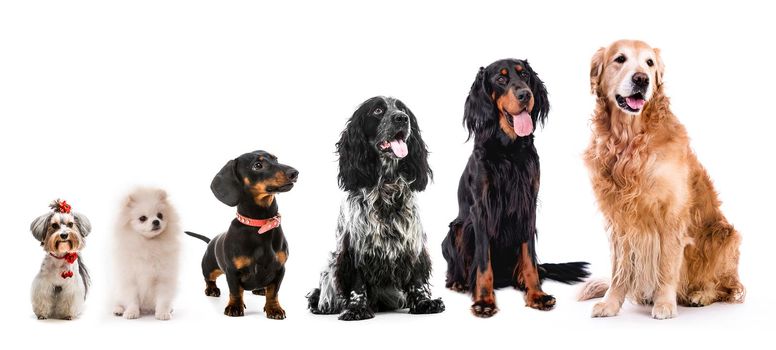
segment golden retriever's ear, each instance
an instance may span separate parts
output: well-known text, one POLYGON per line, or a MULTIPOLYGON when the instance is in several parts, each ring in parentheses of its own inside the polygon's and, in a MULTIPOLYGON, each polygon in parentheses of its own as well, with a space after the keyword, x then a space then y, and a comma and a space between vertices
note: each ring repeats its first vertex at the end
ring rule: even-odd
POLYGON ((664 65, 662 59, 660 55, 660 49, 656 48, 653 49, 653 50, 655 54, 656 68, 656 86, 660 87, 663 83, 664 65))
POLYGON ((603 64, 604 60, 605 48, 602 47, 596 51, 591 60, 590 76, 591 94, 597 95, 601 77, 603 72, 603 64))

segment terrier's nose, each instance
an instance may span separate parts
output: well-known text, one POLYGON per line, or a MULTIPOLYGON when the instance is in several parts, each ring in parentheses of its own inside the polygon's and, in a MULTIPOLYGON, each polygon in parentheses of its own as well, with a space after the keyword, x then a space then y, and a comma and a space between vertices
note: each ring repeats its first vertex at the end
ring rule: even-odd
POLYGON ((632 77, 632 80, 635 85, 641 87, 647 87, 649 83, 649 78, 647 74, 642 72, 637 72, 639 73, 635 73, 632 77))
POLYGON ((68 236, 68 233, 60 233, 60 238, 64 240, 68 238, 69 234, 68 236))

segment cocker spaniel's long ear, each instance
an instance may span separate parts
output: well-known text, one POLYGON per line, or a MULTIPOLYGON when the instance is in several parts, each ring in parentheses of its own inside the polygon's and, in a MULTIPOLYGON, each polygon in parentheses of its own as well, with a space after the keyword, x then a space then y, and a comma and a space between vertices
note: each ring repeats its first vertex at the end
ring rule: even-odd
POLYGON ((524 65, 531 74, 530 88, 534 96, 534 106, 531 113, 532 120, 536 123, 540 123, 544 127, 550 108, 550 105, 548 97, 548 93, 544 83, 538 76, 538 75, 531 67, 527 61, 524 61, 524 65))
POLYGON ((89 235, 92 229, 92 225, 86 216, 82 214, 77 212, 73 212, 72 214, 79 232, 80 232, 81 236, 85 237, 89 235))
POLYGON ((660 54, 660 49, 656 48, 654 48, 656 68, 656 78, 655 76, 656 83, 656 87, 660 88, 663 84, 664 64, 660 54))
POLYGON ((409 154, 400 161, 400 172, 405 175, 406 179, 411 182, 410 188, 414 191, 424 191, 430 179, 433 179, 433 174, 428 163, 428 152, 427 147, 422 138, 420 129, 416 118, 412 112, 405 105, 405 109, 410 119, 411 132, 407 142, 408 144, 409 154))
POLYGON ((355 190, 361 188, 367 188, 376 185, 379 174, 379 161, 377 153, 369 143, 363 122, 367 115, 369 108, 367 103, 363 103, 355 112, 347 123, 345 128, 341 134, 340 140, 336 144, 336 151, 339 157, 339 166, 338 181, 340 188, 346 191, 355 190))
POLYGON ((211 183, 211 190, 218 200, 229 206, 234 207, 239 203, 243 193, 241 184, 236 173, 237 159, 233 159, 226 163, 214 178, 211 183))
POLYGON ((591 59, 590 78, 591 93, 594 95, 599 95, 600 82, 603 72, 603 67, 605 51, 605 48, 601 47, 596 52, 591 59))
POLYGON ((35 239, 42 243, 46 236, 51 219, 53 213, 47 213, 38 217, 32 222, 30 226, 30 230, 32 234, 35 239))
POLYGON ((471 139, 472 135, 483 135, 487 136, 488 132, 493 132, 496 124, 495 111, 495 106, 490 96, 490 89, 487 80, 485 68, 481 67, 471 88, 465 103, 464 124, 469 133, 467 140, 471 139))

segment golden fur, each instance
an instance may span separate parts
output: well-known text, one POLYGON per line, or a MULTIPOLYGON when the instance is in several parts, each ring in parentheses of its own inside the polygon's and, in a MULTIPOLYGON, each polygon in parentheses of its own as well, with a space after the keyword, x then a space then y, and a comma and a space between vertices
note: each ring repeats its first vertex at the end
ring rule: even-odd
MULTIPOLYGON (((610 239, 613 272, 610 286, 603 301, 594 306, 593 317, 616 316, 626 296, 642 304, 654 303, 652 316, 659 319, 675 317, 677 300, 681 305, 704 306, 718 301, 739 302, 743 301, 744 289, 738 278, 738 266, 740 235, 721 213, 717 194, 707 173, 691 149, 685 128, 670 111, 668 98, 664 95, 662 83, 663 65, 658 51, 639 41, 621 40, 597 51, 591 62, 591 88, 597 99, 592 122, 593 135, 584 156, 600 208, 607 222, 610 239), (619 107, 614 97, 635 71, 649 75, 650 91, 644 94, 646 102, 640 113, 627 112, 619 107), (615 62, 616 56, 624 54, 629 58, 625 63, 615 62), (651 59, 654 64, 649 66, 646 59, 651 59)), ((587 287, 581 299, 600 297, 606 287, 594 282, 587 287)))

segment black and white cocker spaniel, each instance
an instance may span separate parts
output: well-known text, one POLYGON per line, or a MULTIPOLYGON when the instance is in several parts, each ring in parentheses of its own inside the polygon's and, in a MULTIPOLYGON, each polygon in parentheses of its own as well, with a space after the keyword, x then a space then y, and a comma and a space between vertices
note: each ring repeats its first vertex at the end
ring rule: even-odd
POLYGON ((415 116, 399 99, 379 96, 368 99, 355 112, 348 122, 336 146, 339 157, 339 186, 349 194, 341 206, 337 229, 337 247, 326 270, 321 274, 320 285, 308 295, 309 309, 316 314, 340 314, 340 320, 360 320, 373 318, 375 312, 409 308, 409 313, 418 314, 440 313, 445 309, 442 299, 431 299, 429 285, 431 262, 426 246, 426 236, 422 227, 414 193, 424 190, 432 175, 427 160, 428 153, 415 116))

